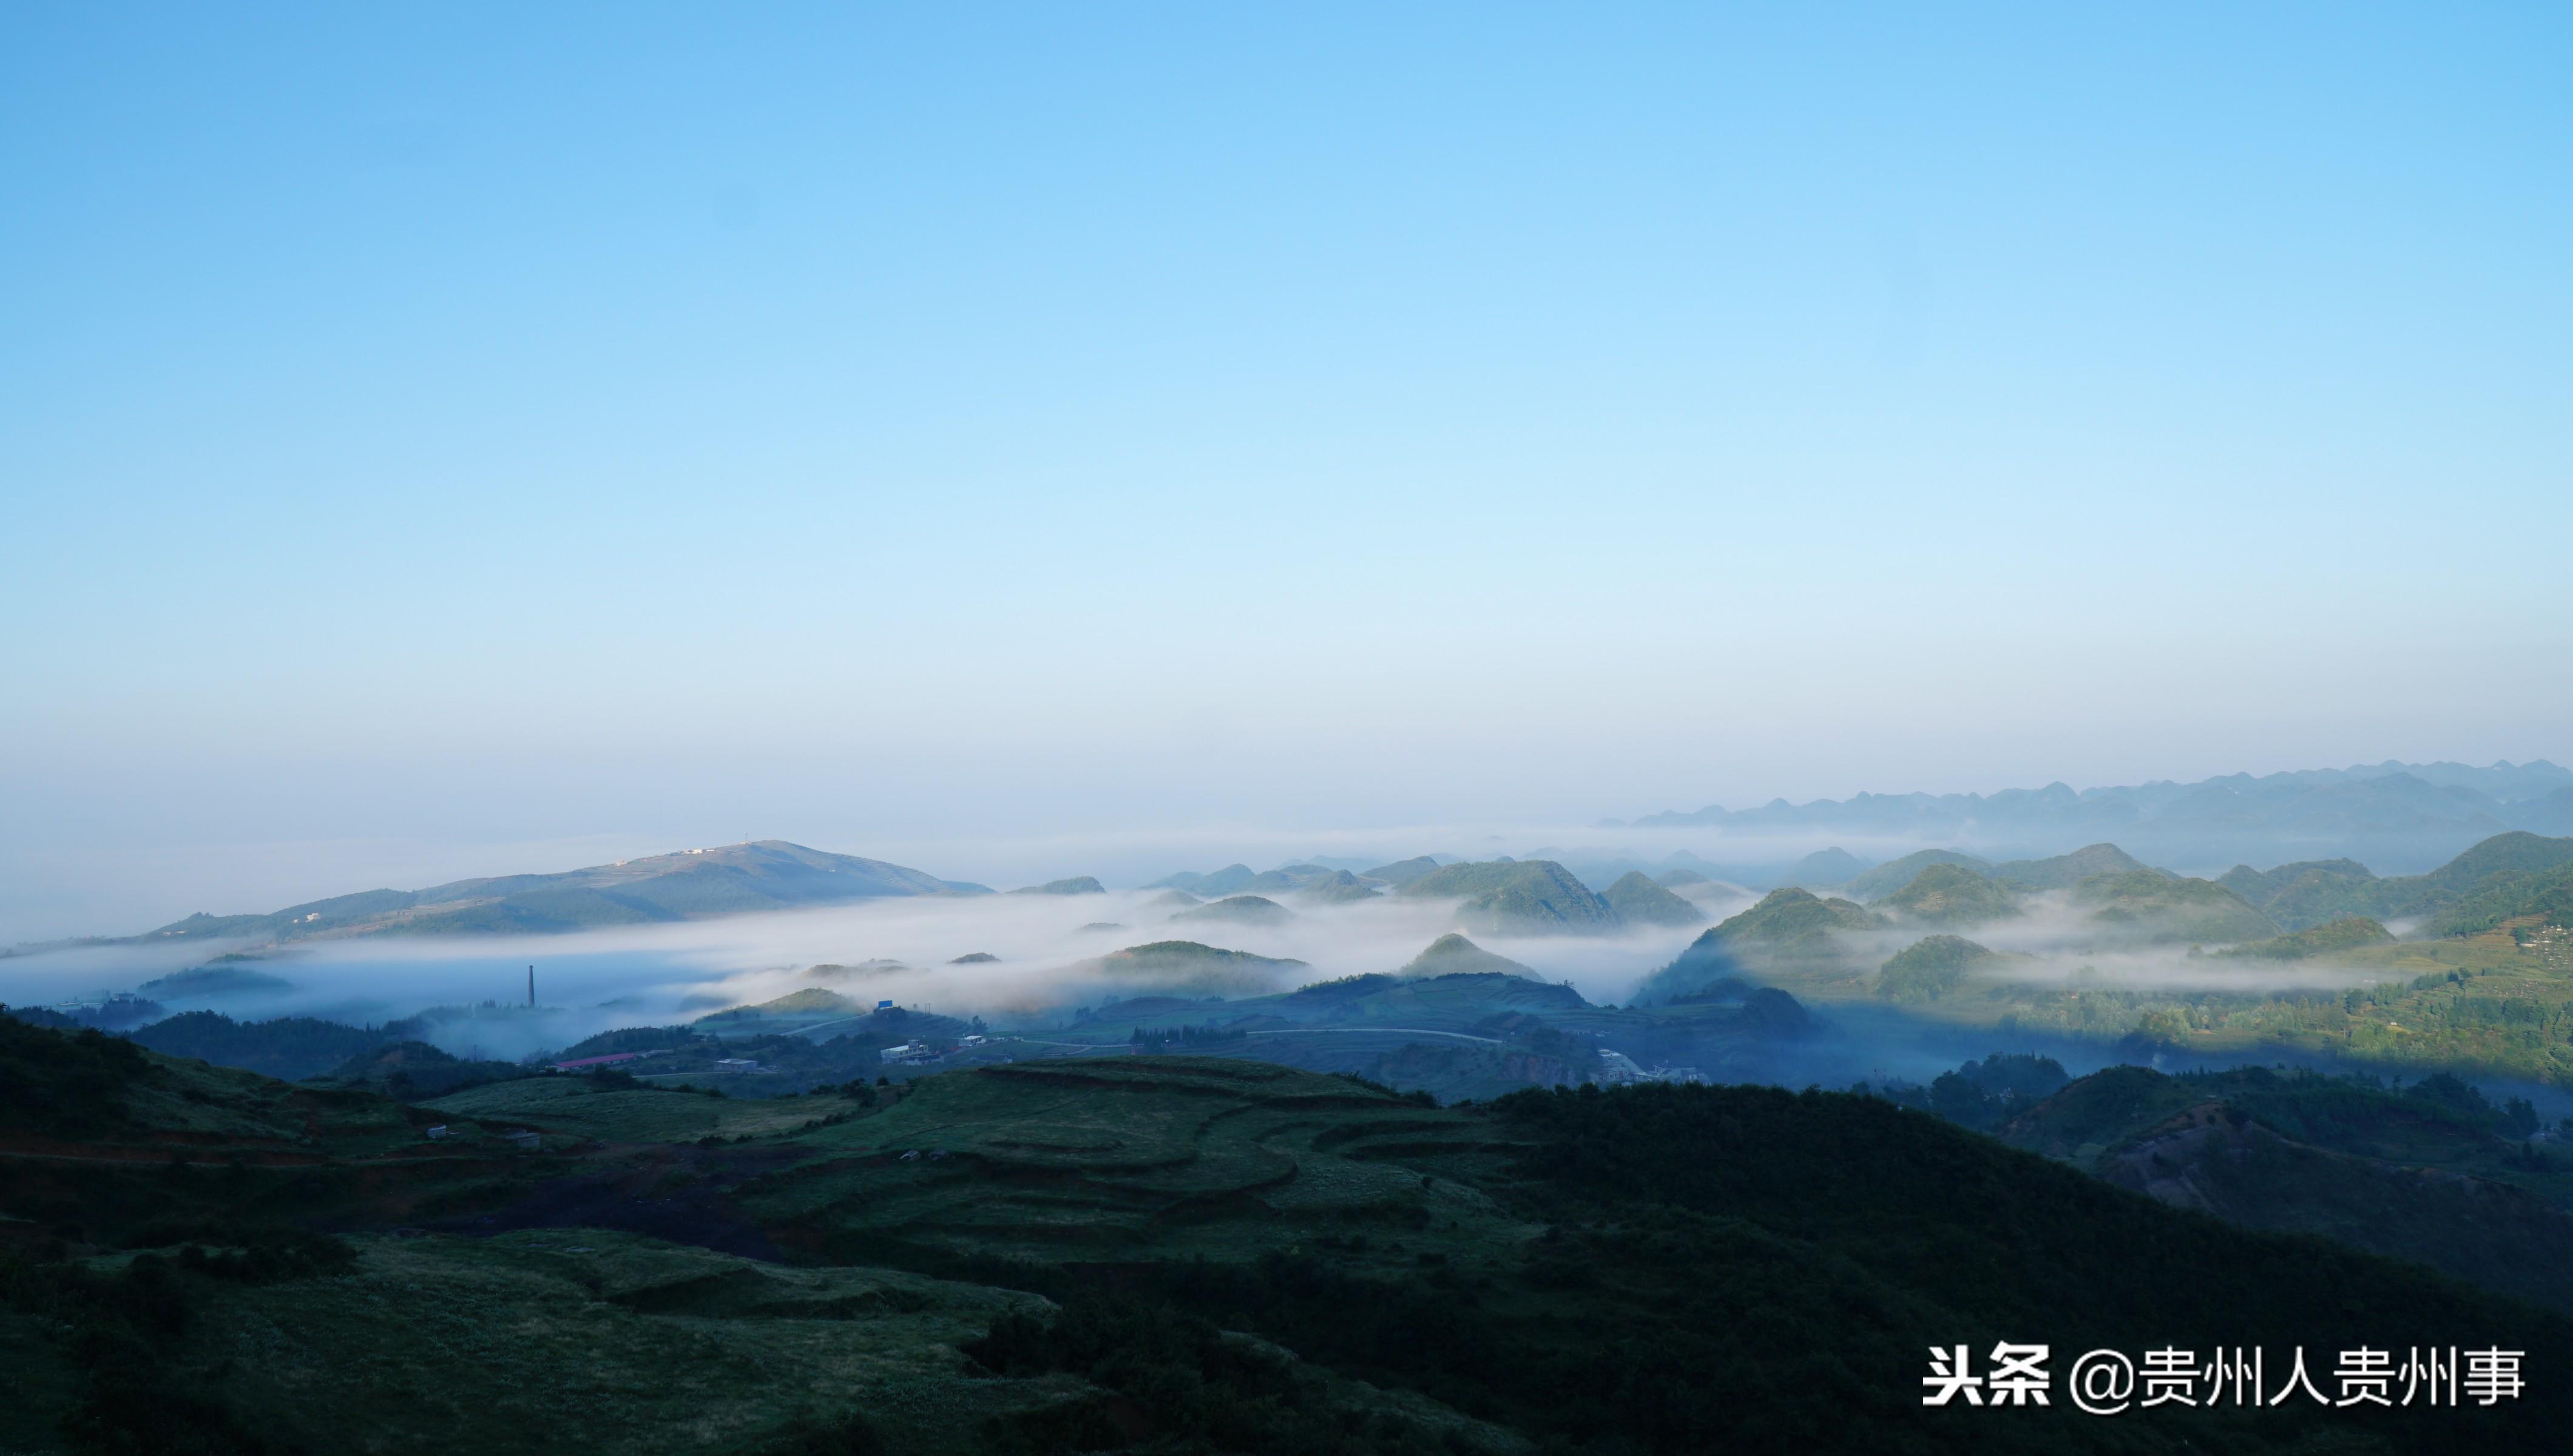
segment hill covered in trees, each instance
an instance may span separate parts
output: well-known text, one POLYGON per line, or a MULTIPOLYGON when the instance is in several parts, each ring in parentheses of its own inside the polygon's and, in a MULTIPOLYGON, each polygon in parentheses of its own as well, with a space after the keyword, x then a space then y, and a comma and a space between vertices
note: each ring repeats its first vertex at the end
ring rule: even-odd
POLYGON ((1353 1080, 1235 1060, 1153 1055, 1023 1063, 751 1102, 586 1077, 523 1078, 413 1105, 359 1091, 321 1092, 0 1019, 0 1227, 10 1228, 0 1309, 14 1380, 0 1430, 12 1449, 663 1452, 1333 1451, 2538 1451, 2573 1414, 2573 1390, 2541 1378, 2573 1356, 2573 1323, 2395 1260, 2178 1209, 1874 1095, 1681 1086, 1529 1092, 1446 1108, 1353 1080), (2079 1352, 2220 1345, 2267 1351, 2262 1399, 2091 1417, 2067 1399, 2079 1352), (2337 1407, 2336 1352, 2388 1344, 2521 1351, 2527 1388, 2489 1406, 2337 1407), (1965 1345, 1979 1374, 2001 1342, 2045 1344, 2050 1404, 1925 1407, 1926 1351, 1965 1345), (2321 1390, 2268 1402, 2299 1347, 2321 1390))

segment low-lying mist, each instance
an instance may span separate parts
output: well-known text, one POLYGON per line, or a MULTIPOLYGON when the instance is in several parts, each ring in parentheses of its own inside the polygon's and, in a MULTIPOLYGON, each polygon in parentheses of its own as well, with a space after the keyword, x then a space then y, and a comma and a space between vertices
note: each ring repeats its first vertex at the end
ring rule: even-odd
MULTIPOLYGON (((1451 903, 1389 896, 1357 903, 1305 905, 1286 896, 1288 916, 1279 925, 1173 920, 1160 891, 1098 894, 890 898, 851 905, 536 937, 409 939, 391 936, 318 941, 230 960, 223 944, 84 948, 10 959, 0 977, 10 1002, 37 1003, 137 990, 174 1012, 212 1009, 241 1020, 296 1015, 371 1026, 442 1007, 488 1007, 483 1014, 437 1022, 429 1038, 452 1053, 511 1058, 565 1046, 610 1028, 675 1023, 812 989, 1016 1028, 1056 1025, 1078 1009, 1141 993, 1198 994, 1194 986, 1161 986, 1101 960, 1126 947, 1184 940, 1282 962, 1234 968, 1226 995, 1261 995, 1345 976, 1396 971, 1454 925, 1451 903), (278 978, 286 987, 178 995, 148 987, 155 979, 202 964, 278 978), (526 1009, 528 967, 534 967, 536 1008, 526 1009)), ((1701 928, 1641 928, 1615 937, 1478 937, 1476 943, 1596 1002, 1623 1001, 1646 974, 1669 961, 1701 928)))
POLYGON ((2261 995, 2341 989, 2384 979, 2384 971, 2344 965, 2325 956, 2293 961, 2207 954, 2222 948, 2151 939, 2153 923, 2128 929, 2098 921, 2063 891, 2028 896, 2017 917, 1960 928, 1918 923, 1898 924, 1879 930, 1841 933, 1853 960, 1876 965, 1929 935, 1956 935, 2010 958, 1983 973, 1991 977, 2039 986, 2098 985, 2136 991, 2261 995))

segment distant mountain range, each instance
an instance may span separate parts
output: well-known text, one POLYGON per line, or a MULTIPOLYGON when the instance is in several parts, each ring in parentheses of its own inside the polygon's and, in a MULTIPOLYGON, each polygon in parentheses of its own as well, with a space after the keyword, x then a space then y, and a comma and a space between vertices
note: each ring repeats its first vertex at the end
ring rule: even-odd
MULTIPOLYGON (((1429 855, 1362 867, 1315 858, 1260 873, 1240 864, 1155 882, 1200 898, 1288 896, 1307 906, 1391 896, 1458 898, 1461 928, 1485 934, 1606 933, 1634 925, 1690 925, 1702 916, 1683 892, 1713 880, 1755 889, 1839 889, 1868 904, 1912 883, 1929 864, 1946 863, 2018 889, 2061 889, 2097 875, 2162 867, 2213 877, 2291 932, 2349 915, 2425 914, 2445 909, 2369 881, 2414 877, 2504 833, 2573 835, 2573 772, 2543 760, 2520 764, 2400 763, 2076 791, 2064 784, 1985 795, 1862 794, 1848 800, 1664 813, 1603 827, 1706 830, 1710 839, 1845 836, 1888 860, 1884 864, 1836 845, 1792 858, 1731 861, 1680 850, 1649 861, 1622 851, 1549 848, 1469 864, 1429 855), (2116 862, 2077 863, 2082 844, 2116 862), (2052 882, 2031 881, 2038 865, 2055 866, 2052 882), (1930 847, 1898 854, 1905 841, 1930 847)), ((330 937, 547 934, 896 897, 990 895, 988 886, 942 879, 908 867, 771 840, 671 853, 558 873, 471 879, 415 891, 374 889, 251 915, 198 914, 125 940, 290 942, 330 937)), ((1016 892, 1059 896, 1103 893, 1099 880, 1077 876, 1016 892)))
POLYGON ((231 940, 288 941, 368 935, 541 934, 896 897, 990 894, 985 886, 942 880, 907 867, 772 840, 666 854, 565 872, 466 880, 419 891, 374 890, 298 905, 265 915, 195 915, 130 939, 137 943, 231 940))
MULTIPOLYGON (((2390 760, 2376 765, 2074 790, 2063 783, 1987 794, 1869 794, 1797 805, 1782 799, 1740 811, 1719 806, 1599 822, 1599 828, 1705 828, 1729 836, 1835 836, 1973 847, 1993 858, 2042 856, 2109 839, 2149 860, 2211 870, 2231 862, 2347 856, 2387 873, 2426 870, 2489 836, 2516 829, 2547 835, 2573 834, 2573 772, 2544 760, 2477 767, 2452 763, 2408 764, 2390 760)), ((1791 875, 1763 865, 1748 878, 1779 883, 1834 883, 1808 869, 1791 875)), ((1573 863, 1589 879, 1593 866, 1561 851, 1537 851, 1573 863)), ((1688 867, 1725 876, 1701 861, 1688 867)))

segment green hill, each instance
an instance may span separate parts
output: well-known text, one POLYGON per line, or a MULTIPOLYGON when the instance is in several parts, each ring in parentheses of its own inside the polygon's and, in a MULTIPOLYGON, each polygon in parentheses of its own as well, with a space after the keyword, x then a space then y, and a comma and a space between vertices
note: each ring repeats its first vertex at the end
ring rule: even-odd
POLYGON ((1918 941, 1883 963, 1876 985, 1877 996, 1896 1002, 1931 1002, 1955 992, 1976 968, 1995 959, 1994 953, 1976 943, 1953 935, 1939 935, 1918 941))
POLYGON ((1806 855, 1786 872, 1781 882, 1785 887, 1826 888, 1845 886, 1869 868, 1867 863, 1837 846, 1806 855))
MULTIPOLYGON (((2040 1322, 2060 1348, 2146 1347, 2163 1327, 2223 1327, 2245 1343, 2338 1348, 2385 1321, 2487 1341, 2479 1320, 2505 1319, 2510 1341, 2567 1338, 2560 1321, 2324 1245, 2255 1234, 2161 1207, 1879 1100, 1754 1089, 1648 1088, 1602 1094, 1519 1093, 1475 1114, 1374 1102, 1299 1074, 1256 1076, 1242 1064, 1158 1057, 1127 1064, 1031 1065, 927 1082, 889 1113, 794 1138, 837 1151, 838 1164, 754 1191, 750 1202, 800 1247, 914 1248, 964 1263, 997 1255, 1060 1268, 1104 1242, 1124 1250, 1113 1277, 1051 1285, 1061 1313, 1000 1327, 968 1353, 997 1373, 1104 1381, 1152 1420, 1189 1420, 1145 1350, 1164 1348, 1209 1379, 1209 1348, 1145 1338, 1142 1309, 1246 1333, 1382 1388, 1406 1389, 1533 1441, 1652 1450, 2244 1450, 2339 1430, 2328 1407, 2194 1412, 2185 1428, 2046 1412, 2026 1422, 1932 1422, 1918 1404, 1922 1347, 2040 1322), (936 1140, 960 1166, 940 1177, 869 1159, 936 1140), (1077 1174, 1100 1212, 1076 1224, 1057 1188, 1077 1174), (1653 1392, 1650 1399, 1594 1400, 1612 1388, 1653 1392), (1256 1261, 1291 1238, 1295 1253, 1256 1261)), ((2490 1439, 2547 1440, 2554 1410, 2519 1405, 2490 1439)), ((2433 1451, 2457 1436, 2445 1425, 2383 1428, 2433 1451)), ((1211 1449, 1265 1449, 1246 1428, 1211 1449)), ((1362 1449, 1386 1449, 1402 1437, 1387 1427, 1362 1449)))
POLYGON ((708 1030, 745 1030, 751 1024, 807 1024, 855 1017, 864 1014, 869 1008, 858 1001, 824 989, 814 988, 797 991, 760 1004, 725 1009, 699 1018, 693 1025, 708 1030))
POLYGON ((2281 960, 2301 960, 2392 944, 2395 938, 2374 920, 2363 917, 2349 917, 2285 935, 2232 947, 2216 954, 2229 957, 2281 960))
POLYGON ((1929 925, 1967 927, 2018 917, 2021 912, 2009 890, 1957 863, 1931 863, 1902 888, 1873 903, 1874 908, 1929 925))
POLYGON ((1848 900, 1820 898, 1793 887, 1773 891, 1753 906, 1701 934, 1671 962, 1646 977, 1638 989, 1639 1002, 1668 1002, 1700 991, 1710 984, 1741 975, 1759 964, 1828 961, 1841 953, 1831 939, 1832 932, 1878 929, 1884 922, 1848 900))
MULTIPOLYGON (((12 1381, 0 1420, 10 1450, 436 1453, 541 1449, 576 1456, 1104 1451, 1442 1456, 1536 1452, 2292 1453, 2552 1450, 2573 1411, 2573 1391, 2541 1374, 2573 1365, 2573 1321, 2340 1243, 2253 1230, 2159 1202, 1875 1096, 1684 1085, 1514 1093, 1477 1107, 1440 1107, 1360 1082, 1236 1058, 1153 1055, 1037 1060, 761 1101, 646 1089, 610 1078, 538 1077, 466 1090, 416 1109, 358 1092, 318 1092, 0 1020, 1 1333, 12 1381), (2063 1351, 2214 1344, 2335 1351, 2388 1341, 2524 1351, 2526 1391, 2494 1405, 2368 1415, 2306 1401, 2094 1418, 2067 1405, 1925 1409, 1925 1349, 2030 1339, 2063 1351)), ((2516 1258, 2515 1222, 2459 1218, 2449 1236, 2516 1258)), ((2427 1114, 2457 1120, 2471 1110, 2420 1097, 2427 1114)))
POLYGON ((2259 940, 2278 935, 2277 925, 2229 891, 2211 881, 2173 878, 2155 870, 2143 869, 2081 881, 2074 889, 2073 902, 2089 911, 2089 922, 2126 938, 2152 944, 2200 943, 2211 944, 2259 940))
POLYGON ((1818 898, 1809 892, 1791 887, 1770 892, 1752 907, 1728 919, 1702 935, 1696 944, 1756 949, 1776 956, 1809 957, 1831 954, 1828 933, 1878 928, 1883 922, 1856 904, 1837 898, 1818 898))
POLYGON ((2403 888, 2404 904, 2396 913, 2427 913, 2439 910, 2477 889, 2493 876, 2509 873, 2541 873, 2573 863, 2573 837, 2549 838, 2525 832, 2509 832, 2483 840, 2438 869, 2421 876, 2386 882, 2403 888))
POLYGON ((1627 873, 1601 892, 1601 899, 1629 924, 1643 925, 1684 926, 1704 923, 1708 917, 1694 905, 1637 871, 1627 873))
POLYGON ((249 995, 266 995, 292 990, 294 984, 286 979, 234 965, 210 964, 173 973, 142 984, 137 990, 139 995, 164 1000, 197 1000, 249 995))
POLYGON ((2287 930, 2305 930, 2335 920, 2381 911, 2385 898, 2384 883, 2367 876, 2349 874, 2336 864, 2306 866, 2275 889, 2265 902, 2257 902, 2257 907, 2287 930))
POLYGON ((2264 872, 2239 864, 2216 881, 2292 933, 2350 916, 2382 914, 2383 884, 2361 864, 2345 859, 2285 864, 2264 872))
POLYGON ((1462 935, 1450 933, 1439 937, 1397 972, 1398 976, 1418 978, 1466 974, 1501 974, 1533 980, 1541 980, 1531 968, 1484 950, 1462 935))
POLYGON ((1348 898, 1346 892, 1353 889, 1363 894, 1371 893, 1346 871, 1313 864, 1294 864, 1253 876, 1227 893, 1234 894, 1270 894, 1292 893, 1309 898, 1328 899, 1348 898))
POLYGON ((375 1092, 400 1100, 426 1099, 492 1083, 529 1077, 531 1071, 506 1062, 457 1058, 428 1043, 402 1040, 354 1057, 315 1080, 339 1088, 375 1092))
POLYGON ((1850 881, 1843 889, 1847 897, 1862 903, 1871 903, 1912 883, 1922 871, 1933 865, 1952 865, 1984 876, 1994 868, 1991 863, 1972 855, 1946 849, 1927 849, 1910 854, 1868 870, 1850 881))
POLYGON ((2367 867, 2353 860, 2343 859, 2296 862, 2277 866, 2267 871, 2258 871, 2247 865, 2237 864, 2216 880, 2248 902, 2263 909, 2287 886, 2309 874, 2313 874, 2365 883, 2377 878, 2367 867))
POLYGON ((171 1057, 200 1059, 219 1067, 240 1069, 290 1081, 318 1076, 390 1043, 415 1034, 412 1028, 363 1029, 311 1018, 289 1017, 255 1022, 239 1021, 209 1010, 171 1016, 130 1033, 134 1043, 171 1057))
MULTIPOLYGON (((112 1165, 130 1158, 157 1166, 197 1157, 216 1164, 237 1158, 254 1165, 289 1156, 316 1160, 338 1150, 373 1155, 414 1138, 403 1110, 375 1096, 302 1087, 251 1072, 207 1065, 189 1056, 171 1056, 94 1032, 64 1033, 0 1016, 0 1222, 42 1214, 50 1203, 84 1194, 44 1174, 48 1159, 67 1155, 104 1165, 88 1184, 107 1199, 95 1210, 114 1221, 71 1220, 77 1231, 106 1235, 112 1226, 142 1229, 188 1211, 184 1190, 120 1187, 112 1165), (73 1140, 86 1148, 20 1141, 26 1137, 73 1140)), ((0 1262, 13 1246, 0 1231, 0 1262)))
POLYGON ((2542 871, 2499 871, 2474 890, 2460 897, 2432 920, 2429 928, 2434 935, 2451 936, 2475 935, 2521 920, 2559 927, 2573 927, 2573 862, 2542 871))
POLYGON ((2306 929, 2331 920, 2361 915, 2381 920, 2428 918, 2434 934, 2474 934, 2511 917, 2506 908, 2525 880, 2573 865, 2573 838, 2550 838, 2516 831, 2487 838, 2426 875, 2378 878, 2351 860, 2304 862, 2258 871, 2238 865, 2220 881, 2291 932, 2306 929), (2468 900, 2478 903, 2474 910, 2462 910, 2468 900))
POLYGON ((1401 887, 1439 869, 1438 861, 1428 856, 1420 856, 1380 865, 1362 872, 1361 878, 1378 881, 1394 887, 1401 887))
POLYGON ((1709 876, 1684 868, 1673 868, 1653 877, 1655 883, 1667 889, 1677 891, 1696 885, 1716 883, 1709 876))
POLYGON ((416 892, 378 890, 300 905, 265 916, 212 916, 201 913, 132 939, 146 943, 238 939, 256 942, 288 942, 324 937, 384 934, 422 936, 555 934, 602 926, 643 924, 898 896, 950 895, 970 892, 917 871, 880 861, 825 853, 778 840, 659 855, 561 873, 464 880, 416 892))
POLYGON ((1378 899, 1378 891, 1347 871, 1332 871, 1325 877, 1307 880, 1292 892, 1298 899, 1311 904, 1341 904, 1378 899))
POLYGON ((1292 919, 1291 913, 1277 903, 1257 895, 1237 895, 1178 912, 1167 919, 1174 923, 1224 923, 1267 927, 1282 925, 1292 919))
POLYGON ((1468 862, 1446 866, 1404 883, 1397 893, 1413 898, 1458 898, 1457 923, 1470 934, 1491 935, 1596 934, 1618 930, 1624 923, 1614 909, 1555 861, 1468 862))
POLYGON ((2432 1077, 2406 1092, 2357 1080, 2254 1069, 2176 1076, 2121 1066, 2073 1083, 2001 1129, 2005 1141, 2068 1160, 2117 1185, 2254 1228, 2312 1234, 2423 1263, 2498 1292, 2573 1311, 2573 1166, 2549 1154, 2530 1154, 2516 1141, 2509 1114, 2454 1078, 2432 1077))
POLYGON ((1163 941, 1125 948, 1093 963, 1104 978, 1117 985, 1156 990, 1167 994, 1228 995, 1268 993, 1309 966, 1297 960, 1273 958, 1187 941, 1163 941))
POLYGON ((1079 895, 1104 894, 1106 890, 1095 877, 1082 876, 1047 882, 1041 885, 1026 887, 1009 893, 1020 895, 1070 896, 1079 895))
POLYGON ((2012 861, 1993 866, 1988 873, 1993 880, 2024 890, 2068 889, 2088 879, 2154 872, 2114 845, 2105 843, 2089 846, 2066 855, 2043 859, 2012 861))
POLYGON ((1145 889, 1175 889, 1206 898, 1218 898, 1239 890, 1256 876, 1247 865, 1237 863, 1212 873, 1181 872, 1152 883, 1145 889))

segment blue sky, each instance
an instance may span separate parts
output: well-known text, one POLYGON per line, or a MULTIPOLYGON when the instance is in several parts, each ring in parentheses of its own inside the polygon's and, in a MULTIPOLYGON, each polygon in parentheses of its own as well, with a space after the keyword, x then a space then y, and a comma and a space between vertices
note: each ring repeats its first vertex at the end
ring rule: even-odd
POLYGON ((2573 14, 2560 7, 16 7, 0 24, 0 480, 8 523, 0 643, 0 938, 277 889, 287 898, 500 859, 777 834, 841 848, 1247 827, 1568 822, 1718 800, 2167 777, 2402 758, 2573 754, 2567 591, 2573 14))

